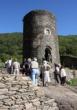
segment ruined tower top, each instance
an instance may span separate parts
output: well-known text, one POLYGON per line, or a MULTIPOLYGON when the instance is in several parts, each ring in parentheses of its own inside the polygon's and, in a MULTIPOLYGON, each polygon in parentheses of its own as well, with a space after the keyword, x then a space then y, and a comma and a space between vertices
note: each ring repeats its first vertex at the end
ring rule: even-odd
POLYGON ((33 10, 31 11, 26 15, 23 17, 23 22, 27 17, 32 16, 36 15, 34 16, 39 15, 43 15, 41 16, 46 15, 47 15, 51 17, 53 19, 55 19, 55 16, 53 14, 46 10, 33 10))

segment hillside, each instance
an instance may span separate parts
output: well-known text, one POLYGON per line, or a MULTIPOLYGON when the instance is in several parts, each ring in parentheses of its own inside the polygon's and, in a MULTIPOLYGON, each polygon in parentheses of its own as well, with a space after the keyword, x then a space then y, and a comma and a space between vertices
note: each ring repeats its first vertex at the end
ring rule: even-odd
MULTIPOLYGON (((3 62, 10 57, 12 57, 16 58, 14 57, 18 58, 19 61, 22 61, 22 50, 23 42, 22 44, 23 40, 23 34, 21 33, 4 33, 6 34, 3 33, 1 34, 0 35, 0 60, 3 62)), ((59 35, 59 41, 60 55, 68 55, 77 56, 77 35, 71 35, 65 36, 59 35)))
POLYGON ((13 57, 16 58, 14 57, 18 58, 19 61, 23 60, 22 59, 22 42, 23 36, 22 38, 22 33, 8 33, 4 34, 0 34, 0 58, 3 62, 10 57, 13 57))

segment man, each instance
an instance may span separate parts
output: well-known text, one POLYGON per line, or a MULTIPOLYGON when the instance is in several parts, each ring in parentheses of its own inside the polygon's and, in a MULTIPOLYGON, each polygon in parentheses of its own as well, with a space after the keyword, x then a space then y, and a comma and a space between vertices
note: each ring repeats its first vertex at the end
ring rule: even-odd
POLYGON ((63 65, 62 65, 60 69, 61 81, 61 85, 63 85, 64 86, 66 82, 66 72, 63 65))
POLYGON ((12 72, 12 61, 13 63, 12 59, 12 58, 8 60, 5 62, 6 69, 7 67, 7 71, 10 75, 12 72))
POLYGON ((56 64, 55 62, 54 66, 55 64, 55 69, 54 74, 55 80, 57 84, 60 84, 61 82, 60 69, 61 65, 60 64, 56 64))
POLYGON ((38 83, 38 77, 40 73, 39 70, 39 65, 37 61, 37 57, 36 59, 35 57, 31 63, 31 73, 32 77, 33 85, 36 85, 37 87, 38 83))

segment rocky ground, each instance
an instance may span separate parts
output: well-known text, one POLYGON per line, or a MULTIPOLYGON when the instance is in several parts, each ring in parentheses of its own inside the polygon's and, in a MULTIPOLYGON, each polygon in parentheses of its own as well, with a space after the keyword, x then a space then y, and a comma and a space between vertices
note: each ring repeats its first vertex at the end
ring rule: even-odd
POLYGON ((47 97, 48 96, 45 96, 43 87, 35 87, 33 86, 31 81, 29 77, 25 77, 24 75, 24 77, 21 75, 17 76, 5 74, 0 74, 0 110, 59 110, 59 109, 56 102, 55 103, 55 99, 47 97))
POLYGON ((73 88, 72 88, 69 86, 64 86, 56 85, 56 86, 51 84, 47 87, 41 87, 43 86, 35 87, 33 86, 32 83, 31 79, 28 77, 23 76, 21 75, 17 76, 6 74, 3 73, 2 75, 0 72, 0 110, 77 110, 77 87, 73 88))

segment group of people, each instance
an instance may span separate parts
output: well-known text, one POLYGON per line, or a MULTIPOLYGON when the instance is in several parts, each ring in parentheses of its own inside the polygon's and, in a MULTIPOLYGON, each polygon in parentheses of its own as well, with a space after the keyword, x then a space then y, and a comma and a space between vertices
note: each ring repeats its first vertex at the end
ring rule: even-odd
POLYGON ((59 64, 55 64, 55 67, 54 76, 57 84, 65 85, 66 81, 66 72, 63 66, 64 65, 59 64))
POLYGON ((12 58, 10 59, 5 62, 5 66, 7 70, 7 73, 17 75, 21 74, 20 73, 20 63, 16 60, 18 59, 14 59, 14 61, 12 58))
MULTIPOLYGON (((32 58, 34 59, 28 58, 29 59, 25 59, 22 65, 22 68, 19 62, 18 62, 16 58, 14 61, 11 59, 6 61, 5 63, 7 70, 7 72, 11 74, 12 73, 15 75, 19 75, 20 74, 20 70, 21 71, 23 75, 30 76, 31 80, 32 78, 33 85, 37 85, 35 86, 39 85, 39 79, 40 77, 43 83, 43 86, 47 86, 49 82, 50 83, 51 82, 50 71, 52 68, 48 61, 44 60, 43 61, 42 65, 39 65, 38 60, 37 62, 37 58, 32 58)), ((66 73, 63 67, 64 66, 62 66, 58 64, 54 64, 54 68, 55 67, 53 72, 54 74, 54 78, 57 84, 59 84, 64 85, 66 81, 66 73)))
POLYGON ((39 83, 39 78, 41 78, 43 83, 43 86, 46 86, 47 83, 50 82, 50 77, 49 72, 51 68, 51 67, 46 60, 44 60, 42 65, 39 65, 38 60, 37 62, 37 58, 33 58, 32 61, 29 57, 28 59, 24 61, 23 66, 23 74, 25 74, 31 77, 32 81, 33 81, 33 85, 39 85, 38 81, 39 83))

